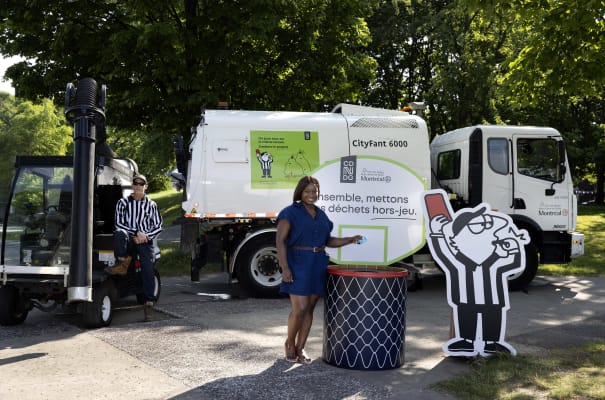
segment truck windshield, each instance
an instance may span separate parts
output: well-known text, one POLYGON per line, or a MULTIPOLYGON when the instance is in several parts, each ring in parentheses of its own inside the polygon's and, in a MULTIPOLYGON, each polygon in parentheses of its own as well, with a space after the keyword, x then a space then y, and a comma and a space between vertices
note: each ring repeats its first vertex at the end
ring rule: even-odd
POLYGON ((69 264, 70 250, 69 245, 71 233, 71 216, 73 181, 73 168, 64 166, 27 166, 18 169, 15 184, 8 206, 8 216, 5 222, 5 231, 3 247, 3 264, 8 265, 18 265, 51 266, 63 264, 69 264))
POLYGON ((519 138, 517 141, 517 169, 520 174, 535 178, 552 182, 560 182, 564 179, 562 174, 564 170, 560 168, 562 161, 560 157, 559 145, 557 140, 548 138, 519 138))

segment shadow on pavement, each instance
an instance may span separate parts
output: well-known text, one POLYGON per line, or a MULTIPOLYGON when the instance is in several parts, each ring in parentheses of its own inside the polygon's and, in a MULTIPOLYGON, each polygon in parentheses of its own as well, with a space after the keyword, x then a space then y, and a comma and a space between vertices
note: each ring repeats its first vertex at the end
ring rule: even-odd
POLYGON ((388 397, 388 390, 383 387, 377 387, 342 374, 338 369, 330 366, 317 358, 311 365, 294 364, 283 360, 276 360, 272 366, 258 374, 237 376, 212 381, 172 398, 172 400, 205 399, 225 400, 240 399, 262 400, 267 399, 326 399, 384 399, 388 397))

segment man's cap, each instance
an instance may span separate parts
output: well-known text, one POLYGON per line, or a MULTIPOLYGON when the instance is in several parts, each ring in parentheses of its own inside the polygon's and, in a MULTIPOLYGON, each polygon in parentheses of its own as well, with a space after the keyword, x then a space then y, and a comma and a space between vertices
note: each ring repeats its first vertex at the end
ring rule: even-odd
POLYGON ((145 176, 140 174, 138 174, 133 177, 133 182, 137 181, 135 180, 140 180, 147 184, 147 180, 145 176))

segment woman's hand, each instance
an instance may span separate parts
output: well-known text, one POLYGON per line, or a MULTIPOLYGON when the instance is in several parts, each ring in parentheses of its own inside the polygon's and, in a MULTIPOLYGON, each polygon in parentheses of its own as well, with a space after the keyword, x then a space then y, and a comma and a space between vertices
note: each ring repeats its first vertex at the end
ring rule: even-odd
POLYGON ((357 235, 353 237, 352 236, 350 244, 359 244, 363 243, 363 239, 364 239, 362 235, 357 235))
POLYGON ((360 244, 365 242, 365 238, 361 235, 354 235, 356 236, 339 238, 335 237, 330 237, 326 244, 327 247, 335 248, 345 246, 351 244, 360 244))
POLYGON ((291 270, 287 267, 283 268, 282 269, 282 281, 285 283, 291 283, 293 282, 293 278, 291 270))

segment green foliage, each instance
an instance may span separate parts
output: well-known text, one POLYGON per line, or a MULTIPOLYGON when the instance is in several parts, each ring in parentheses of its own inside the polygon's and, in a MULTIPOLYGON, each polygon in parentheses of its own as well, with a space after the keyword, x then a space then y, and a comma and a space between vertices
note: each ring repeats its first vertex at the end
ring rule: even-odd
POLYGON ((602 67, 605 62, 605 55, 602 50, 605 43, 605 4, 600 0, 590 0, 582 2, 582 7, 575 7, 566 2, 551 0, 536 2, 525 0, 496 2, 515 9, 519 16, 526 18, 531 24, 525 37, 525 46, 517 53, 516 57, 511 63, 505 82, 510 85, 511 93, 515 96, 534 104, 542 99, 543 95, 556 95, 563 93, 580 98, 593 97, 602 98, 605 87, 605 71, 602 67))
POLYGON ((17 193, 12 204, 15 209, 15 213, 18 215, 28 215, 30 216, 37 212, 41 211, 43 208, 43 202, 42 193, 39 191, 22 191, 17 193))
POLYGON ((165 228, 173 225, 175 221, 183 216, 183 212, 181 206, 183 199, 183 193, 173 190, 164 190, 166 191, 157 192, 149 194, 149 197, 156 202, 163 218, 163 227, 165 228))
POLYGON ((368 43, 370 35, 363 18, 371 12, 377 1, 337 0, 252 0, 244 2, 225 0, 217 3, 193 0, 172 0, 159 2, 66 2, 59 0, 29 3, 5 0, 5 21, 0 24, 0 53, 19 54, 36 62, 23 62, 9 69, 6 74, 15 83, 17 95, 29 98, 57 97, 57 90, 80 76, 91 76, 108 86, 110 125, 129 130, 157 130, 167 136, 179 132, 188 134, 189 127, 195 124, 201 107, 215 104, 220 100, 229 101, 234 108, 299 109, 320 109, 345 99, 355 101, 362 85, 373 76, 374 61, 358 51, 368 43))
POLYGON ((61 112, 57 110, 51 101, 46 99, 36 103, 19 99, 7 93, 0 93, 0 155, 0 191, 7 191, 14 171, 15 155, 65 155, 72 141, 72 129, 67 125, 61 112))
POLYGON ((59 104, 64 99, 60 89, 82 77, 90 76, 108 87, 107 125, 122 133, 112 140, 115 150, 137 161, 143 173, 148 174, 154 191, 166 188, 167 180, 163 174, 174 165, 171 140, 174 135, 183 135, 187 142, 191 127, 197 125, 202 107, 214 107, 218 101, 228 101, 231 108, 307 110, 323 110, 345 100, 356 102, 363 87, 372 79, 376 62, 361 51, 370 41, 370 33, 364 19, 377 4, 377 0, 251 0, 244 2, 229 0, 214 2, 194 0, 170 0, 158 2, 101 2, 29 1, 5 0, 0 11, 0 54, 20 55, 28 59, 9 68, 5 76, 13 80, 17 96, 29 99, 52 98, 59 104))
POLYGON ((379 61, 377 80, 367 91, 367 99, 372 104, 393 108, 401 107, 412 101, 424 100, 429 111, 425 116, 433 135, 464 126, 480 123, 499 121, 494 83, 500 73, 500 67, 511 45, 510 34, 511 19, 508 13, 487 13, 480 9, 469 8, 463 2, 416 0, 411 2, 383 1, 380 7, 368 21, 374 38, 368 52, 379 61))
POLYGON ((168 167, 165 160, 170 160, 173 156, 173 148, 171 138, 158 132, 149 132, 141 130, 129 131, 114 129, 110 127, 108 130, 108 136, 107 141, 114 151, 117 156, 130 158, 137 163, 139 172, 147 177, 150 192, 158 192, 166 190, 170 187, 170 181, 166 174, 168 167))
POLYGON ((161 245, 161 257, 156 263, 156 267, 161 276, 175 276, 190 275, 191 261, 190 255, 181 251, 177 245, 172 246, 170 245, 161 245))

